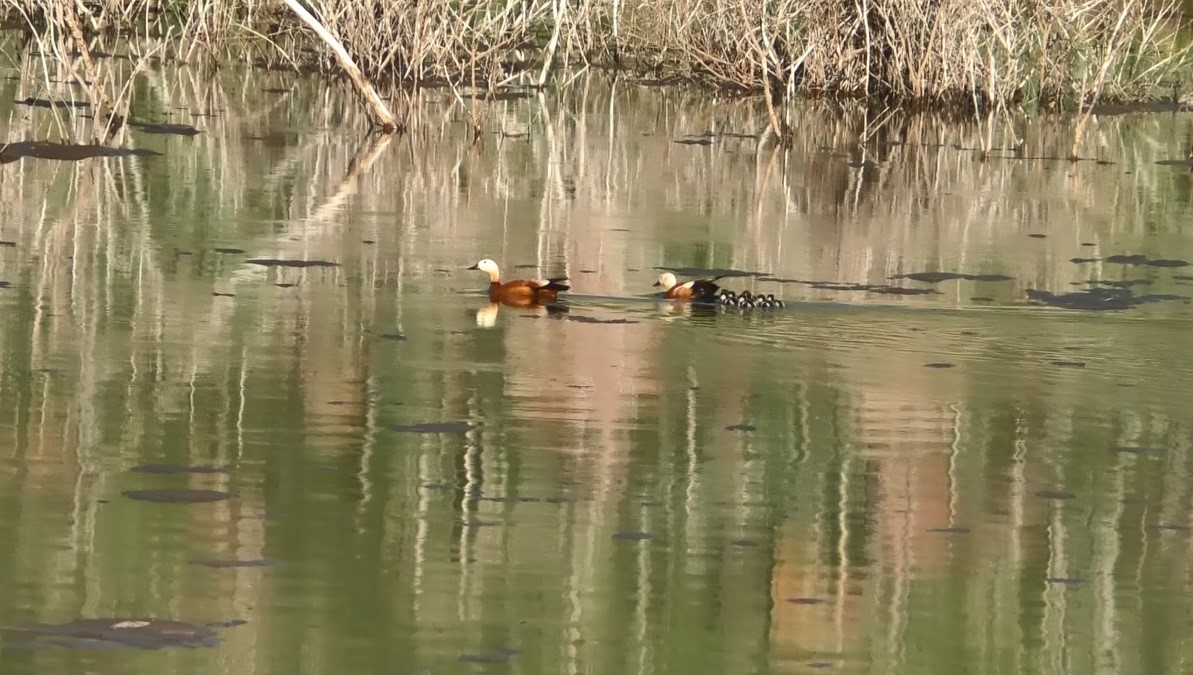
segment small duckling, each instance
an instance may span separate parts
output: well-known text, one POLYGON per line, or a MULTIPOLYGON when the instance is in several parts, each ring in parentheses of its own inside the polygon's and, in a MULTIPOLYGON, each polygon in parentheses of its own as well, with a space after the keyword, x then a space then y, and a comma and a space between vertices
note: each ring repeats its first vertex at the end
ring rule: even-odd
POLYGON ((765 296, 761 296, 756 305, 761 309, 769 309, 773 306, 770 300, 768 300, 765 296))
POLYGON ((767 294, 766 298, 771 308, 782 308, 785 306, 783 301, 777 298, 772 294, 767 294))
POLYGON ((720 304, 724 306, 735 306, 737 301, 737 297, 734 291, 723 288, 720 297, 720 304))
POLYGON ((743 291, 738 298, 737 307, 743 309, 751 309, 755 307, 755 303, 752 295, 747 291, 743 291))

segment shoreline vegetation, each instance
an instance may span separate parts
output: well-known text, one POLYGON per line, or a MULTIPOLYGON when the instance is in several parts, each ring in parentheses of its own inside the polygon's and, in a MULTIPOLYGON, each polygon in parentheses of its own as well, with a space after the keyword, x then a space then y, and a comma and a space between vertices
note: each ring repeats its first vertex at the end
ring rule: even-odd
POLYGON ((78 4, 61 0, 0 0, 5 27, 24 31, 24 42, 41 54, 45 96, 53 100, 55 74, 65 69, 97 111, 92 138, 109 142, 126 121, 137 73, 154 60, 233 62, 248 59, 253 65, 348 76, 382 131, 402 130, 409 124, 411 92, 428 87, 449 87, 473 120, 474 140, 480 137, 481 102, 514 92, 564 86, 584 68, 609 69, 646 83, 700 86, 726 96, 755 97, 765 109, 770 134, 781 146, 789 145, 796 120, 792 103, 806 97, 858 99, 889 108, 948 109, 982 118, 1009 114, 1013 110, 1072 111, 1079 114, 1071 156, 1077 157, 1081 135, 1095 104, 1165 100, 1187 106, 1193 60, 1179 0, 723 0, 677 0, 667 3, 579 0, 460 3, 449 0, 377 0, 252 3, 239 0, 96 0, 78 4), (137 41, 146 46, 134 50, 135 68, 105 71, 94 56, 137 41))

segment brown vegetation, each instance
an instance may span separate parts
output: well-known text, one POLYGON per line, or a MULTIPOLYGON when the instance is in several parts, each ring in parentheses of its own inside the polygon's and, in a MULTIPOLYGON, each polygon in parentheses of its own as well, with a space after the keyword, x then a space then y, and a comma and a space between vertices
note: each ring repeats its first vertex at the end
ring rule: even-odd
MULTIPOLYGON (((580 0, 536 0, 469 3, 405 0, 312 1, 306 5, 372 81, 404 85, 452 85, 461 96, 484 97, 507 85, 545 86, 554 71, 592 65, 622 67, 638 76, 672 82, 692 82, 735 93, 765 95, 771 129, 786 139, 790 133, 786 101, 799 94, 880 98, 902 104, 961 106, 973 110, 995 111, 1018 105, 1078 108, 1091 102, 1172 96, 1189 62, 1188 48, 1178 33, 1178 0, 868 0, 678 0, 666 3, 580 0)), ((161 45, 170 57, 188 59, 198 48, 222 55, 245 54, 291 67, 353 72, 341 58, 333 58, 284 4, 213 0, 197 3, 102 0, 85 5, 81 23, 63 0, 2 0, 11 20, 20 19, 60 59, 80 51, 86 77, 95 83, 86 50, 78 50, 84 32, 94 39, 118 31, 168 36, 161 45)))

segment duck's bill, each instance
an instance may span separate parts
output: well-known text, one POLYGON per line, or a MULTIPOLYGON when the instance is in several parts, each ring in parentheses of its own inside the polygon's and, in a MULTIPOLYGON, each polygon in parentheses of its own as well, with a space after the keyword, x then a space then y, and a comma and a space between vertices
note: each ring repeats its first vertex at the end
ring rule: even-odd
POLYGON ((656 281, 654 284, 651 285, 654 287, 659 287, 661 286, 661 282, 656 281))
POLYGON ((478 270, 479 268, 479 263, 466 268, 468 270, 478 270))

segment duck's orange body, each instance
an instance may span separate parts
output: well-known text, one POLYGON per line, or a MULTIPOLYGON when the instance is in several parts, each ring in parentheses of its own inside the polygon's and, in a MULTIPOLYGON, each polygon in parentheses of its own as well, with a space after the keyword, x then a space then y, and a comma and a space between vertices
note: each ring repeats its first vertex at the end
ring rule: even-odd
POLYGON ((669 299, 689 301, 694 300, 706 302, 717 302, 717 294, 719 287, 714 281, 702 279, 679 283, 674 274, 668 272, 661 275, 654 286, 665 288, 664 298, 669 299))
POLYGON ((490 277, 488 292, 490 301, 511 305, 526 306, 549 303, 556 300, 559 292, 569 290, 570 286, 562 282, 567 281, 567 277, 547 279, 519 279, 501 283, 499 269, 494 261, 486 259, 467 269, 485 271, 490 277))

